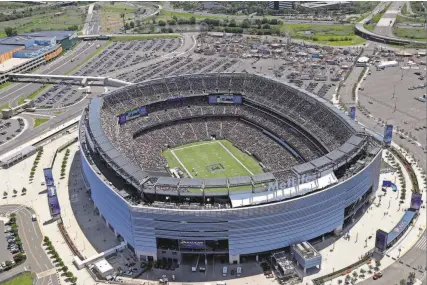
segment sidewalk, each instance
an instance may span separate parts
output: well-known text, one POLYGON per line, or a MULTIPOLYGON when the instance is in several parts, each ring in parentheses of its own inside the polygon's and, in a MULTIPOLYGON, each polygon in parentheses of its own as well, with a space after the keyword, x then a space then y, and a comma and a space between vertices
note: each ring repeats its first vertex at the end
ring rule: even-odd
MULTIPOLYGON (((341 269, 359 260, 359 257, 375 247, 375 233, 377 229, 381 229, 387 232, 391 231, 400 220, 404 214, 404 210, 408 208, 410 204, 412 188, 408 172, 403 171, 404 177, 406 184, 406 197, 403 204, 399 204, 401 184, 400 184, 396 174, 382 174, 380 177, 380 186, 383 180, 390 180, 398 186, 398 190, 396 193, 389 190, 385 193, 379 189, 376 194, 376 199, 370 208, 354 226, 350 231, 350 240, 346 240, 341 238, 335 242, 335 245, 331 245, 320 251, 323 257, 322 270, 318 273, 304 278, 303 285, 306 282, 333 272, 333 271, 341 269), (381 203, 378 202, 381 195, 381 203)), ((426 209, 420 209, 420 213, 415 222, 392 248, 388 249, 386 253, 389 257, 385 255, 381 262, 380 270, 383 270, 395 262, 392 258, 397 259, 405 254, 418 240, 423 232, 426 228, 426 209), (421 232, 419 228, 423 229, 421 232)), ((421 175, 420 168, 416 168, 417 176, 421 190, 426 188, 425 182, 420 182, 421 175)), ((327 283, 332 285, 339 284, 338 280, 344 280, 345 276, 340 276, 327 283)), ((365 278, 359 278, 357 283, 372 277, 373 276, 365 272, 365 278)), ((365 264, 357 269, 363 269, 369 271, 369 266, 365 264)), ((395 160, 402 169, 405 169, 396 157, 395 160)), ((426 199, 426 193, 424 190, 423 195, 424 206, 426 199)), ((383 157, 386 162, 389 162, 385 156, 386 151, 383 151, 383 157)))

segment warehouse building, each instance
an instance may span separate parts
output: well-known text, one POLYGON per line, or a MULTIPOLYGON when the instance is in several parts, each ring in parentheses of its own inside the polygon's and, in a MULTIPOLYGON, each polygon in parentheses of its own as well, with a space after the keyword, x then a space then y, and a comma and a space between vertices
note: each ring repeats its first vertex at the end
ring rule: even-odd
POLYGON ((35 32, 25 33, 22 35, 30 36, 35 38, 44 37, 55 37, 56 41, 56 43, 61 45, 63 50, 67 50, 73 47, 77 42, 78 41, 77 34, 75 31, 42 31, 38 32, 35 32))
POLYGON ((58 42, 55 35, 48 35, 37 37, 26 35, 22 35, 4 38, 5 39, 0 39, 0 84, 6 81, 9 73, 24 73, 34 69, 52 60, 57 56, 62 53, 62 46, 58 42))

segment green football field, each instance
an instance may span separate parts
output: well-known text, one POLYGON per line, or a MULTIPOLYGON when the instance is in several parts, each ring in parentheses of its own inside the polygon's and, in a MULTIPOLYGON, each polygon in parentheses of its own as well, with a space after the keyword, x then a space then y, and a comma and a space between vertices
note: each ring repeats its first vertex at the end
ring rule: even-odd
POLYGON ((256 174, 263 173, 262 168, 255 159, 233 146, 232 143, 226 140, 217 140, 213 141, 206 141, 193 143, 167 150, 163 153, 164 157, 168 160, 169 168, 179 168, 191 178, 217 178, 221 177, 250 176, 256 174))

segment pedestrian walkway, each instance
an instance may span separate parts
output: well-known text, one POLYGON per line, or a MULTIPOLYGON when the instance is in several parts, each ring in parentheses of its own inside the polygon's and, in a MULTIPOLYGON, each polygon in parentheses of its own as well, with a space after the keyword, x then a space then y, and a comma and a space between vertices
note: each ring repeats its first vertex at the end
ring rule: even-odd
POLYGON ((418 241, 415 245, 415 247, 424 251, 426 251, 426 243, 427 245, 426 241, 427 239, 425 235, 423 235, 418 241))

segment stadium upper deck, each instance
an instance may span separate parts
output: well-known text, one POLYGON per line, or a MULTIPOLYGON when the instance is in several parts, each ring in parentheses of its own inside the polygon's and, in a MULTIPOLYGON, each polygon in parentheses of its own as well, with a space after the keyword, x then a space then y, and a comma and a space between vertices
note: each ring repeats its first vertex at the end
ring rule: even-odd
MULTIPOLYGON (((341 173, 342 166, 367 155, 367 148, 375 149, 375 143, 360 126, 325 100, 298 88, 271 78, 243 73, 234 74, 203 74, 178 76, 151 80, 123 88, 93 99, 85 116, 86 135, 85 139, 90 151, 96 149, 111 168, 135 188, 144 193, 177 196, 201 196, 205 195, 224 196, 234 189, 241 191, 245 184, 248 192, 261 192, 267 190, 268 186, 279 181, 286 187, 305 184, 310 188, 310 181, 320 186, 318 179, 329 173, 341 173), (232 141, 235 146, 257 158, 263 166, 265 173, 239 177, 229 177, 221 179, 175 178, 167 171, 167 160, 160 154, 163 150, 197 141, 208 140, 214 138, 224 138, 232 141), (208 94, 241 94, 243 99, 242 104, 208 104, 208 94), (139 108, 144 108, 144 116, 139 115, 123 124, 118 125, 118 115, 133 113, 139 108), (209 193, 209 188, 223 187, 229 191, 209 193), (200 193, 188 192, 189 188, 204 189, 200 193)), ((323 187, 335 183, 333 178, 323 187)))

